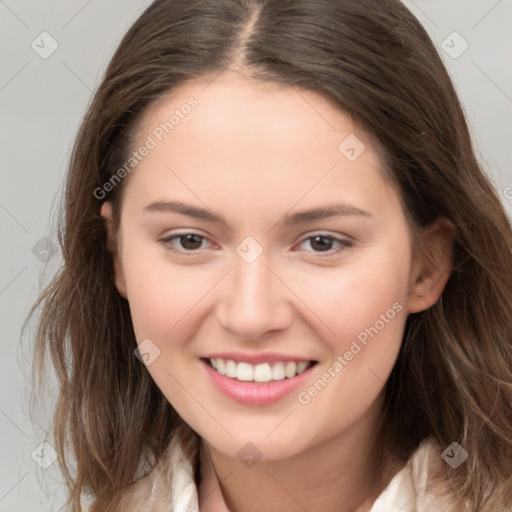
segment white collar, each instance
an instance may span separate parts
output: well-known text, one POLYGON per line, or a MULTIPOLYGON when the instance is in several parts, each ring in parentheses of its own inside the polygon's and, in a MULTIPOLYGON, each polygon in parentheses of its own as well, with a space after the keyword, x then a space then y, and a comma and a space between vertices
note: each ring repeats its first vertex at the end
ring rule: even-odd
MULTIPOLYGON (((169 446, 164 455, 148 475, 138 480, 131 488, 119 510, 126 512, 199 512, 199 495, 204 504, 208 501, 207 508, 216 512, 229 512, 223 498, 218 480, 206 450, 202 450, 195 435, 188 426, 184 425, 177 429, 169 446), (196 485, 191 453, 198 457, 201 465, 201 484, 199 490, 196 485)), ((449 512, 453 510, 447 498, 441 498, 433 494, 428 484, 433 474, 443 464, 440 447, 432 438, 426 438, 411 456, 406 465, 397 473, 374 503, 370 512, 449 512)))

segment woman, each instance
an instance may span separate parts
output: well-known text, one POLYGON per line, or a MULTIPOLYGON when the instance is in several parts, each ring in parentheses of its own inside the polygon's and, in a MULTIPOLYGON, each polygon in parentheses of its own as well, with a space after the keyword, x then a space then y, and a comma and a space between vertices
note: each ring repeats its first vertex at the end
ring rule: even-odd
POLYGON ((69 505, 78 512, 87 494, 89 510, 257 511, 354 511, 509 510, 512 499, 512 324, 511 226, 497 195, 476 161, 464 115, 444 66, 422 26, 399 1, 297 0, 157 0, 149 6, 121 41, 81 126, 69 169, 61 236, 64 266, 37 303, 42 309, 34 362, 40 379, 45 356, 50 354, 62 385, 55 413, 55 443, 69 487, 69 505))

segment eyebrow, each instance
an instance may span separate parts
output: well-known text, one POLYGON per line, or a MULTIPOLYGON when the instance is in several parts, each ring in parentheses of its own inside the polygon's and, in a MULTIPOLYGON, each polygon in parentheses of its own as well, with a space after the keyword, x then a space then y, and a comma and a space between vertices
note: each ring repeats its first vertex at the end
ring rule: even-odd
MULTIPOLYGON (((374 217, 371 213, 367 211, 351 205, 343 203, 301 211, 293 214, 287 214, 279 221, 286 226, 291 226, 337 216, 351 216, 374 217)), ((145 207, 144 211, 155 212, 172 212, 216 223, 224 223, 227 227, 227 223, 223 216, 214 213, 208 209, 195 206, 178 201, 156 201, 145 207)))

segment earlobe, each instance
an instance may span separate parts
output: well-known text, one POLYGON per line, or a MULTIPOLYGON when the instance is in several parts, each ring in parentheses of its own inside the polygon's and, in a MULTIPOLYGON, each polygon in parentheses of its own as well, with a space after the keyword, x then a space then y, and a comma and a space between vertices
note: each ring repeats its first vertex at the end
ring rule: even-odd
POLYGON ((426 228, 420 233, 421 245, 416 252, 411 279, 408 307, 408 313, 416 313, 427 309, 436 303, 443 292, 452 270, 453 247, 455 228, 452 222, 442 217, 426 228))
POLYGON ((107 235, 107 248, 112 255, 113 266, 114 270, 116 287, 119 292, 125 299, 127 298, 126 285, 122 269, 119 252, 117 231, 114 224, 112 203, 108 202, 102 204, 100 213, 105 221, 105 227, 107 235))

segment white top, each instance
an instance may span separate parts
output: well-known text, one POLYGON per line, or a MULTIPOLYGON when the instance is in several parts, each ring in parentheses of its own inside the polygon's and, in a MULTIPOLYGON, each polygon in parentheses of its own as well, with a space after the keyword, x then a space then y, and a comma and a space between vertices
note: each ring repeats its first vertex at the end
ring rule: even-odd
MULTIPOLYGON (((210 459, 191 432, 188 426, 177 427, 176 434, 162 457, 149 473, 135 482, 118 508, 120 512, 198 512, 206 509, 213 512, 229 512, 222 495, 218 480, 210 459), (198 450, 200 459, 201 482, 199 490, 195 482, 191 457, 197 456, 198 450), (204 503, 204 507, 199 508, 199 495, 204 503)), ((442 460, 440 446, 431 438, 424 440, 412 455, 406 465, 397 473, 374 503, 370 512, 459 512, 446 498, 438 497, 428 490, 428 483, 433 472, 446 462, 442 460)), ((87 511, 87 503, 83 506, 87 511)))

